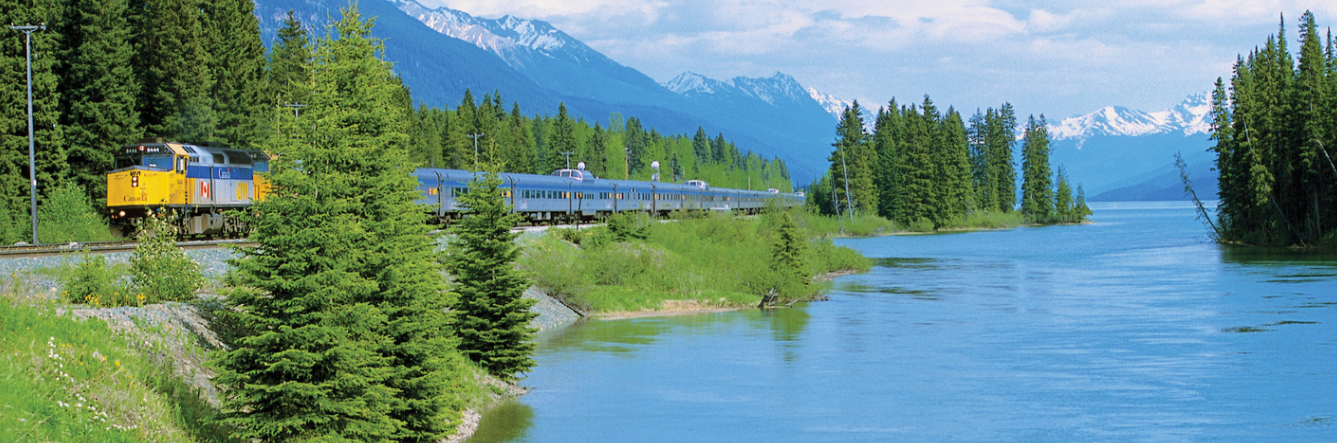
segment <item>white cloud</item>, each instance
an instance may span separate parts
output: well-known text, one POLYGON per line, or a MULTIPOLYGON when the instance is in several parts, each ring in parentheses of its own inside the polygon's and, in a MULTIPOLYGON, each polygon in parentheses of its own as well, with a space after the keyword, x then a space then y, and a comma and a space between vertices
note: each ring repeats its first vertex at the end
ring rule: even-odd
POLYGON ((615 59, 661 80, 689 70, 719 78, 767 75, 779 69, 824 92, 881 104, 893 95, 918 100, 927 92, 942 104, 958 103, 962 108, 995 105, 1003 100, 1030 104, 1053 116, 1081 113, 1110 104, 1156 109, 1178 102, 1186 94, 1206 89, 1217 76, 1227 76, 1235 55, 1248 50, 1276 31, 1278 15, 1285 12, 1290 39, 1301 12, 1313 9, 1321 26, 1337 23, 1337 0, 1109 0, 1102 2, 987 0, 894 1, 876 0, 513 0, 423 0, 491 18, 506 14, 546 20, 615 59))

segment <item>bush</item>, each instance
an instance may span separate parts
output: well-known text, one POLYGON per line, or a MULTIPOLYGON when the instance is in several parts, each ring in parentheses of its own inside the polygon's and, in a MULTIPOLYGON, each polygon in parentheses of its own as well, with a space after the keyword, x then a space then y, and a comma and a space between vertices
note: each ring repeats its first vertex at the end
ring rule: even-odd
POLYGON ((142 306, 147 299, 141 292, 132 296, 130 290, 121 282, 123 274, 107 264, 105 257, 100 254, 90 254, 86 251, 78 263, 68 267, 60 272, 59 278, 64 288, 63 297, 68 303, 85 304, 96 307, 131 306, 142 306))
POLYGON ((50 190, 49 194, 38 208, 39 230, 39 240, 45 243, 60 243, 114 240, 106 220, 89 201, 83 189, 73 182, 68 182, 50 190))
POLYGON ((136 236, 138 244, 131 259, 130 275, 132 284, 135 290, 143 293, 148 299, 149 304, 163 301, 188 301, 193 299, 195 292, 203 287, 205 282, 199 264, 188 258, 181 249, 177 248, 175 238, 177 230, 168 220, 166 214, 161 213, 147 217, 139 224, 136 236))

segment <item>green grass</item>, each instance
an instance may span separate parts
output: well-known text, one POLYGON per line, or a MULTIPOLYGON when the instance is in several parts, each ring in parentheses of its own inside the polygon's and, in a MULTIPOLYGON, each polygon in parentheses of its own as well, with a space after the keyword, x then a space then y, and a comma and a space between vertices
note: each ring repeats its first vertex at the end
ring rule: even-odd
POLYGON ((830 236, 845 236, 864 237, 890 234, 900 230, 893 221, 874 215, 856 215, 852 220, 847 216, 840 218, 818 215, 805 211, 796 211, 791 212, 796 224, 807 231, 812 235, 825 237, 830 236))
MULTIPOLYGON (((591 228, 580 232, 564 231, 551 235, 525 236, 522 242, 524 251, 519 264, 544 291, 588 313, 654 310, 675 307, 705 308, 754 306, 782 280, 771 268, 771 251, 775 236, 775 218, 767 216, 744 218, 716 214, 699 218, 681 218, 669 224, 642 218, 637 222, 647 233, 644 240, 622 236, 606 227, 591 228)), ((805 258, 807 276, 814 276, 836 271, 869 269, 870 262, 853 250, 836 246, 807 230, 809 241, 805 258)), ((792 298, 805 298, 822 291, 822 284, 810 284, 798 294, 783 294, 792 298)))
POLYGON ((962 218, 944 227, 944 229, 998 229, 1013 228, 1021 226, 1025 223, 1025 218, 1020 212, 1014 211, 1005 213, 996 211, 989 211, 985 212, 970 212, 962 218))
POLYGON ((136 339, 133 347, 126 336, 113 332, 100 320, 77 320, 57 314, 52 303, 29 298, 21 300, 11 292, 0 298, 0 400, 0 434, 10 441, 170 442, 221 441, 222 430, 211 427, 209 420, 215 411, 169 369, 166 362, 155 361, 150 355, 161 343, 145 345, 136 339))

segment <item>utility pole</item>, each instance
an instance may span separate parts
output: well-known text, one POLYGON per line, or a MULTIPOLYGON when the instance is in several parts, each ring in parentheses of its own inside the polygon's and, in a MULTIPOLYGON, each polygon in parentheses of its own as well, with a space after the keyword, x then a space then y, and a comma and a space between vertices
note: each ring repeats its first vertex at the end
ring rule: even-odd
POLYGON ((570 169, 570 155, 574 153, 571 151, 563 151, 559 153, 564 155, 566 160, 566 169, 570 169))
POLYGON ((288 103, 281 106, 293 108, 294 112, 294 119, 297 119, 299 116, 299 109, 307 106, 306 104, 298 103, 288 103))
POLYGON ((475 133, 473 134, 469 134, 466 136, 473 138, 474 143, 475 165, 474 172, 478 172, 478 149, 477 144, 478 138, 484 135, 483 133, 475 133))
POLYGON ((26 36, 25 45, 27 57, 27 114, 28 118, 29 160, 32 225, 32 244, 38 244, 37 207, 36 199, 37 193, 37 182, 35 172, 33 105, 32 93, 31 42, 31 33, 39 30, 44 31, 46 27, 44 22, 39 25, 10 26, 10 29, 24 32, 26 36))
POLYGON ((296 122, 299 116, 299 109, 307 106, 306 104, 298 103, 287 103, 280 106, 292 108, 294 112, 294 127, 296 127, 296 122))

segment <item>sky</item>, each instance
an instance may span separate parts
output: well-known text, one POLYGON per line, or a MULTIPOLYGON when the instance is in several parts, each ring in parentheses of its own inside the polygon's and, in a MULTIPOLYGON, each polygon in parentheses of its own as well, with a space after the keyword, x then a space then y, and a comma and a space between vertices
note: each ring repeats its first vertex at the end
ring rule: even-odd
POLYGON ((966 113, 1010 101, 1021 115, 1045 114, 1052 119, 1087 113, 1112 104, 1152 112, 1170 108, 1191 94, 1208 92, 1217 77, 1229 77, 1233 62, 1277 32, 1282 14, 1292 50, 1298 48, 1298 19, 1305 10, 1313 11, 1320 27, 1337 24, 1337 0, 1112 0, 1096 1, 934 0, 930 1, 858 0, 418 0, 428 7, 445 6, 489 19, 505 15, 544 20, 617 61, 664 82, 687 70, 718 79, 768 76, 780 71, 819 91, 875 109, 894 97, 901 103, 922 101, 926 93, 942 108, 952 105, 966 113))

